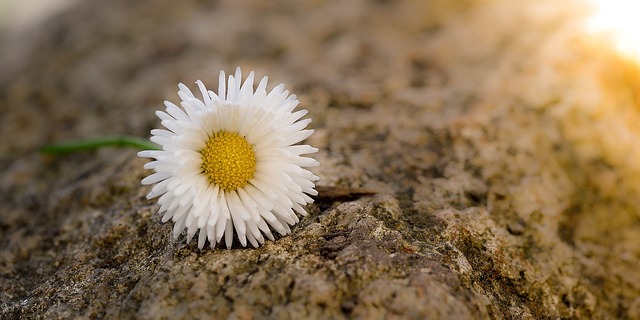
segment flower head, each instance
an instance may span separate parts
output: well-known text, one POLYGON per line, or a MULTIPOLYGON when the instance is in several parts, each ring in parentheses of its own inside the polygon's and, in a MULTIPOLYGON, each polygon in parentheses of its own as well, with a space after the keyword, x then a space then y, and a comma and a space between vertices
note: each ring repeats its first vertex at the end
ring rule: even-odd
POLYGON ((225 82, 225 72, 220 72, 218 92, 208 91, 200 80, 196 82, 202 95, 202 100, 198 98, 183 84, 178 84, 181 108, 165 100, 166 111, 155 112, 165 129, 151 129, 151 140, 161 146, 162 150, 140 151, 137 156, 156 159, 143 167, 156 171, 142 180, 143 185, 155 184, 148 195, 148 199, 159 197, 159 212, 164 214, 162 221, 174 220, 173 237, 178 237, 186 227, 188 243, 199 229, 198 247, 202 248, 208 239, 212 248, 224 237, 227 248, 231 247, 235 232, 241 244, 246 247, 247 239, 255 248, 264 242, 264 236, 274 241, 271 228, 282 235, 290 234, 290 226, 300 221, 296 214, 307 215, 303 206, 314 201, 308 196, 317 194, 314 188, 318 178, 305 168, 319 165, 317 161, 304 155, 318 152, 314 147, 297 144, 309 137, 314 131, 305 129, 311 120, 301 118, 308 113, 304 110, 294 111, 299 102, 295 95, 289 95, 282 83, 267 93, 267 77, 262 78, 254 92, 254 72, 250 73, 243 84, 239 67, 225 82))

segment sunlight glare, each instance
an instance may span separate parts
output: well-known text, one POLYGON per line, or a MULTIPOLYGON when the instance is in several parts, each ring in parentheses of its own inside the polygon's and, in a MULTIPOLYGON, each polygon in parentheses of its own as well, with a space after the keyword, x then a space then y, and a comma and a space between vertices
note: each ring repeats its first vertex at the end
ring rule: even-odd
POLYGON ((590 32, 598 35, 603 34, 610 38, 621 52, 635 57, 640 59, 640 1, 632 0, 589 0, 592 6, 594 11, 592 16, 589 20, 587 26, 590 32))

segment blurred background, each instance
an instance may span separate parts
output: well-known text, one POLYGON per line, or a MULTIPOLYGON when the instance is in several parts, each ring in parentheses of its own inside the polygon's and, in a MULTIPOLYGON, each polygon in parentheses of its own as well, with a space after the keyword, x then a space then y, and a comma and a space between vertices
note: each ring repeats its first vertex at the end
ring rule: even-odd
MULTIPOLYGON (((640 2, 621 0, 579 0, 587 13, 588 19, 586 19, 585 30, 593 35, 607 40, 624 54, 634 56, 637 60, 640 47, 640 23, 637 18, 637 14, 640 10, 640 2)), ((82 0, 0 0, 0 34, 7 33, 11 34, 32 26, 37 25, 75 5, 82 0)))
POLYGON ((68 8, 81 0, 0 0, 0 32, 15 32, 31 25, 35 25, 68 8))
POLYGON ((327 316, 377 318, 411 309, 420 318, 465 311, 477 318, 640 318, 640 86, 637 1, 605 0, 501 0, 171 1, 0 0, 0 41, 0 163, 0 309, 25 315, 66 315, 70 318, 137 318, 182 317, 218 306, 220 318, 236 313, 302 310, 327 316), (319 150, 321 185, 376 189, 382 197, 350 202, 333 211, 332 202, 316 207, 292 235, 257 250, 197 251, 169 237, 171 225, 161 223, 139 180, 147 173, 132 149, 106 149, 56 158, 42 157, 37 148, 52 142, 113 134, 145 137, 159 122, 154 113, 165 99, 177 102, 177 82, 193 87, 196 78, 216 89, 218 70, 233 71, 237 65, 270 77, 270 88, 282 82, 299 97, 316 131, 308 142, 319 150), (345 218, 375 223, 375 234, 359 224, 337 223, 345 218))

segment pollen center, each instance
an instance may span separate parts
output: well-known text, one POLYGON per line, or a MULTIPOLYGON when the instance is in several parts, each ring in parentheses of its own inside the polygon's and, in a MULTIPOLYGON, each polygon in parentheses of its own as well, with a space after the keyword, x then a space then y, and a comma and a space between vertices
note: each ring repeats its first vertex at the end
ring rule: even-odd
POLYGON ((245 138, 236 133, 221 131, 210 137, 201 153, 202 157, 202 168, 211 183, 218 185, 221 189, 229 191, 237 189, 247 184, 249 180, 253 177, 256 167, 256 158, 252 147, 245 138))

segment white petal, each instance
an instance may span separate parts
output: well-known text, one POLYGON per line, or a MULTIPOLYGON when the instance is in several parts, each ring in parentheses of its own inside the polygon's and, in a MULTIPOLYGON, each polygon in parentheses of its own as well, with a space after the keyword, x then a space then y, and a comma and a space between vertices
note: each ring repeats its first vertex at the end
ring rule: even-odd
POLYGON ((236 219, 232 218, 232 221, 235 228, 236 233, 243 247, 246 247, 247 240, 246 237, 246 228, 245 221, 238 219, 236 219))
POLYGON ((181 234, 185 227, 186 216, 184 216, 176 221, 173 229, 173 237, 176 238, 181 234))
POLYGON ((211 249, 214 249, 217 242, 216 239, 215 228, 211 227, 207 227, 207 239, 210 243, 210 244, 211 249))
POLYGON ((225 99, 226 101, 226 86, 225 73, 224 71, 220 71, 219 77, 219 81, 218 94, 219 98, 224 101, 225 99))
POLYGON ((285 227, 286 223, 284 223, 278 219, 274 220, 276 221, 268 221, 268 224, 281 235, 283 236, 287 234, 287 228, 285 227))
POLYGON ((166 108, 166 112, 170 115, 175 119, 181 121, 189 121, 189 118, 186 113, 185 113, 177 106, 174 103, 167 101, 164 102, 166 108))
POLYGON ((216 242, 220 242, 225 232, 226 227, 230 222, 231 224, 230 219, 221 218, 216 225, 215 230, 216 238, 216 242))
POLYGON ((170 211, 166 211, 161 220, 162 222, 163 223, 164 223, 170 220, 173 215, 173 212, 170 211))
POLYGON ((229 211, 230 209, 232 219, 237 220, 242 220, 246 221, 250 219, 250 216, 244 205, 240 199, 235 191, 231 191, 225 194, 229 205, 229 211))
POLYGON ((295 155, 299 155, 315 153, 319 151, 317 150, 319 149, 311 147, 307 145, 292 145, 294 146, 290 146, 283 148, 286 150, 295 155))
POLYGON ((156 158, 164 153, 163 152, 158 150, 144 150, 146 151, 141 151, 137 153, 138 158, 139 157, 146 158, 154 158, 158 159, 156 158))
POLYGON ((168 191, 167 186, 170 180, 166 178, 166 180, 160 182, 153 187, 151 191, 147 196, 147 199, 152 199, 164 194, 168 191))
POLYGON ((172 137, 176 136, 175 133, 169 131, 164 129, 152 129, 151 132, 152 135, 163 136, 168 137, 172 137))
POLYGON ((154 173, 144 178, 141 182, 144 185, 148 185, 157 183, 171 177, 172 176, 168 173, 154 173))
POLYGON ((201 228, 199 232, 198 243, 198 248, 201 249, 204 247, 205 242, 207 238, 207 229, 205 228, 201 228))
POLYGON ((276 213, 276 218, 279 220, 283 219, 282 220, 287 223, 292 225, 296 223, 296 219, 294 214, 291 208, 289 208, 279 205, 281 204, 276 204, 274 207, 274 213, 276 213))
POLYGON ((205 104, 207 108, 211 108, 212 106, 211 98, 209 94, 208 93, 206 88, 201 80, 197 80, 196 83, 201 93, 205 104))
POLYGON ((155 113, 158 117, 159 118, 163 121, 175 121, 176 119, 172 117, 168 114, 162 111, 156 111, 155 113))
POLYGON ((259 245, 255 237, 249 232, 247 232, 246 238, 251 244, 254 248, 258 248, 259 245))
POLYGON ((158 197, 159 213, 163 214, 162 222, 172 220, 174 224, 173 237, 179 237, 186 227, 186 241, 190 242, 198 232, 197 247, 202 249, 208 240, 211 249, 224 238, 226 247, 231 248, 236 234, 242 246, 251 245, 256 248, 267 239, 274 240, 273 230, 284 236, 292 231, 289 226, 299 222, 299 215, 306 215, 305 205, 314 201, 310 196, 317 195, 314 182, 320 179, 305 168, 317 166, 319 162, 307 155, 316 153, 318 149, 305 145, 296 145, 313 134, 313 130, 305 129, 312 120, 302 118, 309 112, 304 109, 293 112, 301 102, 280 83, 267 93, 268 78, 263 76, 254 91, 255 74, 251 71, 243 82, 241 69, 237 68, 234 74, 227 78, 223 70, 219 75, 218 92, 208 91, 202 81, 195 81, 202 98, 197 98, 187 86, 178 84, 180 104, 164 101, 165 110, 156 112, 164 129, 151 129, 151 141, 160 145, 163 150, 149 150, 138 152, 139 157, 155 159, 146 164, 144 168, 155 172, 141 180, 143 185, 154 185, 146 196, 150 199, 158 197), (224 191, 212 184, 202 169, 202 156, 200 152, 212 135, 223 130, 235 132, 243 137, 251 144, 256 156, 256 171, 248 184, 234 191, 224 191))
POLYGON ((312 134, 313 134, 314 130, 302 130, 286 136, 282 142, 282 144, 288 146, 297 143, 306 139, 312 134))
POLYGON ((185 206, 177 206, 173 215, 173 221, 175 221, 180 220, 184 218, 185 220, 185 225, 186 223, 186 218, 187 214, 186 214, 191 207, 191 205, 187 205, 185 206))
POLYGON ((236 82, 234 76, 229 76, 228 82, 227 95, 227 101, 232 102, 236 102, 238 90, 239 87, 236 82))
POLYGON ((233 239, 233 225, 231 219, 228 219, 225 228, 225 244, 228 250, 229 249, 230 249, 232 245, 233 239))
MULTIPOLYGON (((195 224, 195 221, 194 221, 190 224, 187 223, 189 222, 186 222, 188 227, 187 228, 187 232, 186 243, 190 243, 198 229, 197 228, 195 224)), ((187 220, 189 217, 190 216, 187 216, 187 220)))
POLYGON ((258 227, 271 241, 274 241, 274 237, 266 222, 263 220, 259 220, 258 227))
POLYGON ((179 91, 178 93, 180 97, 184 100, 187 98, 193 98, 194 96, 190 89, 185 85, 183 83, 179 83, 178 85, 179 91))

